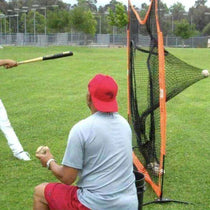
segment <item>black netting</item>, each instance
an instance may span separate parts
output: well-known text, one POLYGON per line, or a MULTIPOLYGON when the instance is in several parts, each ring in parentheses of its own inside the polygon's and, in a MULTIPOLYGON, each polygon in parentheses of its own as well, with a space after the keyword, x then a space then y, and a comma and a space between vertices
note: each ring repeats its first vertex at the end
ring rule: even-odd
MULTIPOLYGON (((153 167, 159 164, 161 140, 160 131, 159 87, 159 63, 157 33, 155 15, 155 0, 153 3, 150 13, 145 25, 140 25, 132 9, 130 9, 129 22, 129 32, 130 58, 129 71, 130 85, 129 89, 130 93, 130 102, 132 123, 132 127, 135 134, 134 145, 134 150, 137 155, 146 168, 147 168, 150 175, 157 175, 153 169, 153 167)), ((166 93, 167 101, 175 96, 194 83, 204 78, 201 73, 201 69, 189 65, 165 50, 165 61, 166 93)))

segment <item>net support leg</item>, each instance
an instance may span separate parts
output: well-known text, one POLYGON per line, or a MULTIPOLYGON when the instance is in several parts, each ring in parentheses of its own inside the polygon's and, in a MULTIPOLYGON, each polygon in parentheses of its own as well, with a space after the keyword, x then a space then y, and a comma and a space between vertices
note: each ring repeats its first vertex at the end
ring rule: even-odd
MULTIPOLYGON (((143 204, 142 206, 145 206, 151 204, 160 204, 172 202, 176 203, 185 204, 194 204, 189 202, 184 201, 180 201, 166 198, 163 198, 163 190, 164 176, 164 172, 162 175, 161 191, 161 193, 160 198, 157 199, 153 201, 149 202, 143 204)), ((163 172, 165 168, 165 154, 163 157, 163 172)))
POLYGON ((185 204, 194 204, 189 202, 184 201, 180 201, 166 198, 163 198, 159 199, 161 198, 157 199, 153 201, 145 203, 142 205, 145 206, 151 204, 160 204, 172 202, 176 203, 185 204))

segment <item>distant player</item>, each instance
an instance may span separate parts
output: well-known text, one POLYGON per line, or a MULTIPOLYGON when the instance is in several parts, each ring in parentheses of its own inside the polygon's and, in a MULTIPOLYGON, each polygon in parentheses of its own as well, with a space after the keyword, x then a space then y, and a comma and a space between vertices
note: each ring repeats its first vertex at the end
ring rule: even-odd
MULTIPOLYGON (((30 157, 28 153, 24 151, 22 146, 19 141, 18 137, 17 137, 13 128, 12 127, 7 115, 7 113, 2 101, 0 100, 0 128, 7 140, 9 146, 13 153, 14 157, 21 160, 28 161, 30 160, 30 157)), ((11 68, 17 66, 17 62, 9 59, 3 59, 5 60, 0 60, 0 66, 4 66, 6 68, 11 68)))

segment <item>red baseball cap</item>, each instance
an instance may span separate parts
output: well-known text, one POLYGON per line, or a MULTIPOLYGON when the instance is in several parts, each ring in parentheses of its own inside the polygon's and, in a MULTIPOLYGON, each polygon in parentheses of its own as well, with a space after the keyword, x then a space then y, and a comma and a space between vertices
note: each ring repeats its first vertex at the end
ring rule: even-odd
POLYGON ((93 104, 98 111, 105 112, 117 112, 118 110, 118 106, 116 98, 118 90, 118 88, 117 84, 113 78, 107 75, 99 74, 98 74, 89 82, 88 87, 89 93, 90 93, 93 104))

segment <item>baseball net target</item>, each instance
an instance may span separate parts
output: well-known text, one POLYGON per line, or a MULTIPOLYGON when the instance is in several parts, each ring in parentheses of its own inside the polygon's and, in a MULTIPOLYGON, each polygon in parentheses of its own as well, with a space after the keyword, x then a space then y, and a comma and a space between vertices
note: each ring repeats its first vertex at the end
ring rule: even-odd
POLYGON ((201 73, 201 69, 197 68, 186 63, 173 55, 164 48, 164 44, 163 35, 161 31, 158 16, 158 0, 151 0, 149 8, 143 20, 137 11, 131 3, 131 1, 128 2, 128 13, 129 21, 127 34, 128 60, 128 116, 134 135, 133 143, 134 147, 133 152, 133 157, 135 168, 140 172, 144 173, 145 179, 151 186, 159 198, 162 196, 162 187, 164 171, 164 163, 166 143, 166 102, 174 97, 185 89, 205 77, 201 73))

